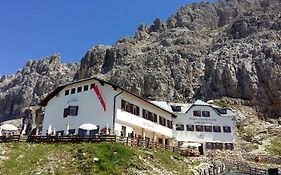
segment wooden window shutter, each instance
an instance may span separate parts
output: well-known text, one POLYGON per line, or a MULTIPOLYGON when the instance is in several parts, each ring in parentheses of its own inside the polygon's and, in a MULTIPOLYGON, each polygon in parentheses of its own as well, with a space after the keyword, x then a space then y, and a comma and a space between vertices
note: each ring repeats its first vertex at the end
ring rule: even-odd
POLYGON ((64 108, 63 116, 65 119, 68 115, 68 108, 64 108))
POLYGON ((158 123, 157 122, 157 116, 158 115, 154 114, 154 122, 158 123))
POLYGON ((80 107, 76 106, 76 111, 75 116, 79 115, 78 114, 78 108, 80 107))
POLYGON ((122 98, 121 103, 121 109, 125 110, 125 102, 122 98))
POLYGON ((140 114, 140 109, 137 105, 136 108, 137 112, 136 115, 139 116, 140 114))
POLYGON ((130 110, 130 113, 134 114, 134 105, 133 104, 129 104, 130 108, 129 112, 130 110))

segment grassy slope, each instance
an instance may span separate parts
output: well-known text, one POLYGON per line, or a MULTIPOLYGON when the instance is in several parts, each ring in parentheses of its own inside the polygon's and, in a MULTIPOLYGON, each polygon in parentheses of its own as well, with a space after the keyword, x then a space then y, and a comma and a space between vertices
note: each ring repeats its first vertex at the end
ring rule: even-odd
POLYGON ((179 155, 172 152, 160 150, 152 149, 147 150, 139 148, 134 148, 115 143, 109 143, 91 144, 87 143, 79 144, 41 144, 19 143, 9 143, 7 144, 0 144, 0 147, 8 147, 7 159, 0 163, 0 174, 12 175, 17 174, 56 174, 60 175, 75 174, 135 174, 138 172, 142 174, 159 174, 159 172, 166 174, 192 174, 190 170, 192 166, 189 160, 184 158, 179 155), (95 161, 94 158, 98 158, 98 161, 95 161))

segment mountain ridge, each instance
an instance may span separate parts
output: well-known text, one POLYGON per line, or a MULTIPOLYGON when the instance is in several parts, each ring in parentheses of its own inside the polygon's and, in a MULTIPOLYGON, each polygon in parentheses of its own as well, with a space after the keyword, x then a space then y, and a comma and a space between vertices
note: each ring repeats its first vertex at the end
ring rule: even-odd
POLYGON ((165 22, 157 17, 151 25, 140 24, 134 37, 124 37, 117 41, 115 45, 109 46, 98 45, 89 50, 81 60, 80 65, 74 63, 67 65, 60 64, 60 56, 55 55, 45 59, 29 63, 13 77, 1 76, 0 83, 1 92, 0 99, 0 121, 24 116, 24 110, 30 106, 34 105, 56 86, 64 83, 95 76, 125 88, 148 99, 185 102, 195 99, 207 100, 226 96, 241 99, 245 103, 253 106, 257 106, 257 110, 262 114, 264 119, 276 119, 280 121, 281 111, 281 41, 281 14, 278 9, 281 4, 280 0, 269 1, 265 0, 221 0, 215 3, 194 3, 181 8, 165 22))

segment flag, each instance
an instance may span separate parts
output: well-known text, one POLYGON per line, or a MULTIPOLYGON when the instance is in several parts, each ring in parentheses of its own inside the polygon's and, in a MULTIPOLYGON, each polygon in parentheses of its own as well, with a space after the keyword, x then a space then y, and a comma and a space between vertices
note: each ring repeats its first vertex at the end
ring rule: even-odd
POLYGON ((104 111, 106 111, 106 105, 102 97, 97 85, 95 85, 92 90, 95 92, 102 106, 104 111))

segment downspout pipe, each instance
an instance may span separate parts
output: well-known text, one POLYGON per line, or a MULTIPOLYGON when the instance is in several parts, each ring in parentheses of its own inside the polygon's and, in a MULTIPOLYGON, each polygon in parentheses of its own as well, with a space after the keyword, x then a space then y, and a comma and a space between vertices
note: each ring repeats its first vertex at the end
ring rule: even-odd
POLYGON ((116 99, 119 95, 123 93, 123 89, 122 91, 114 96, 113 112, 113 134, 115 134, 115 127, 116 113, 116 109, 115 111, 116 105, 116 99))

